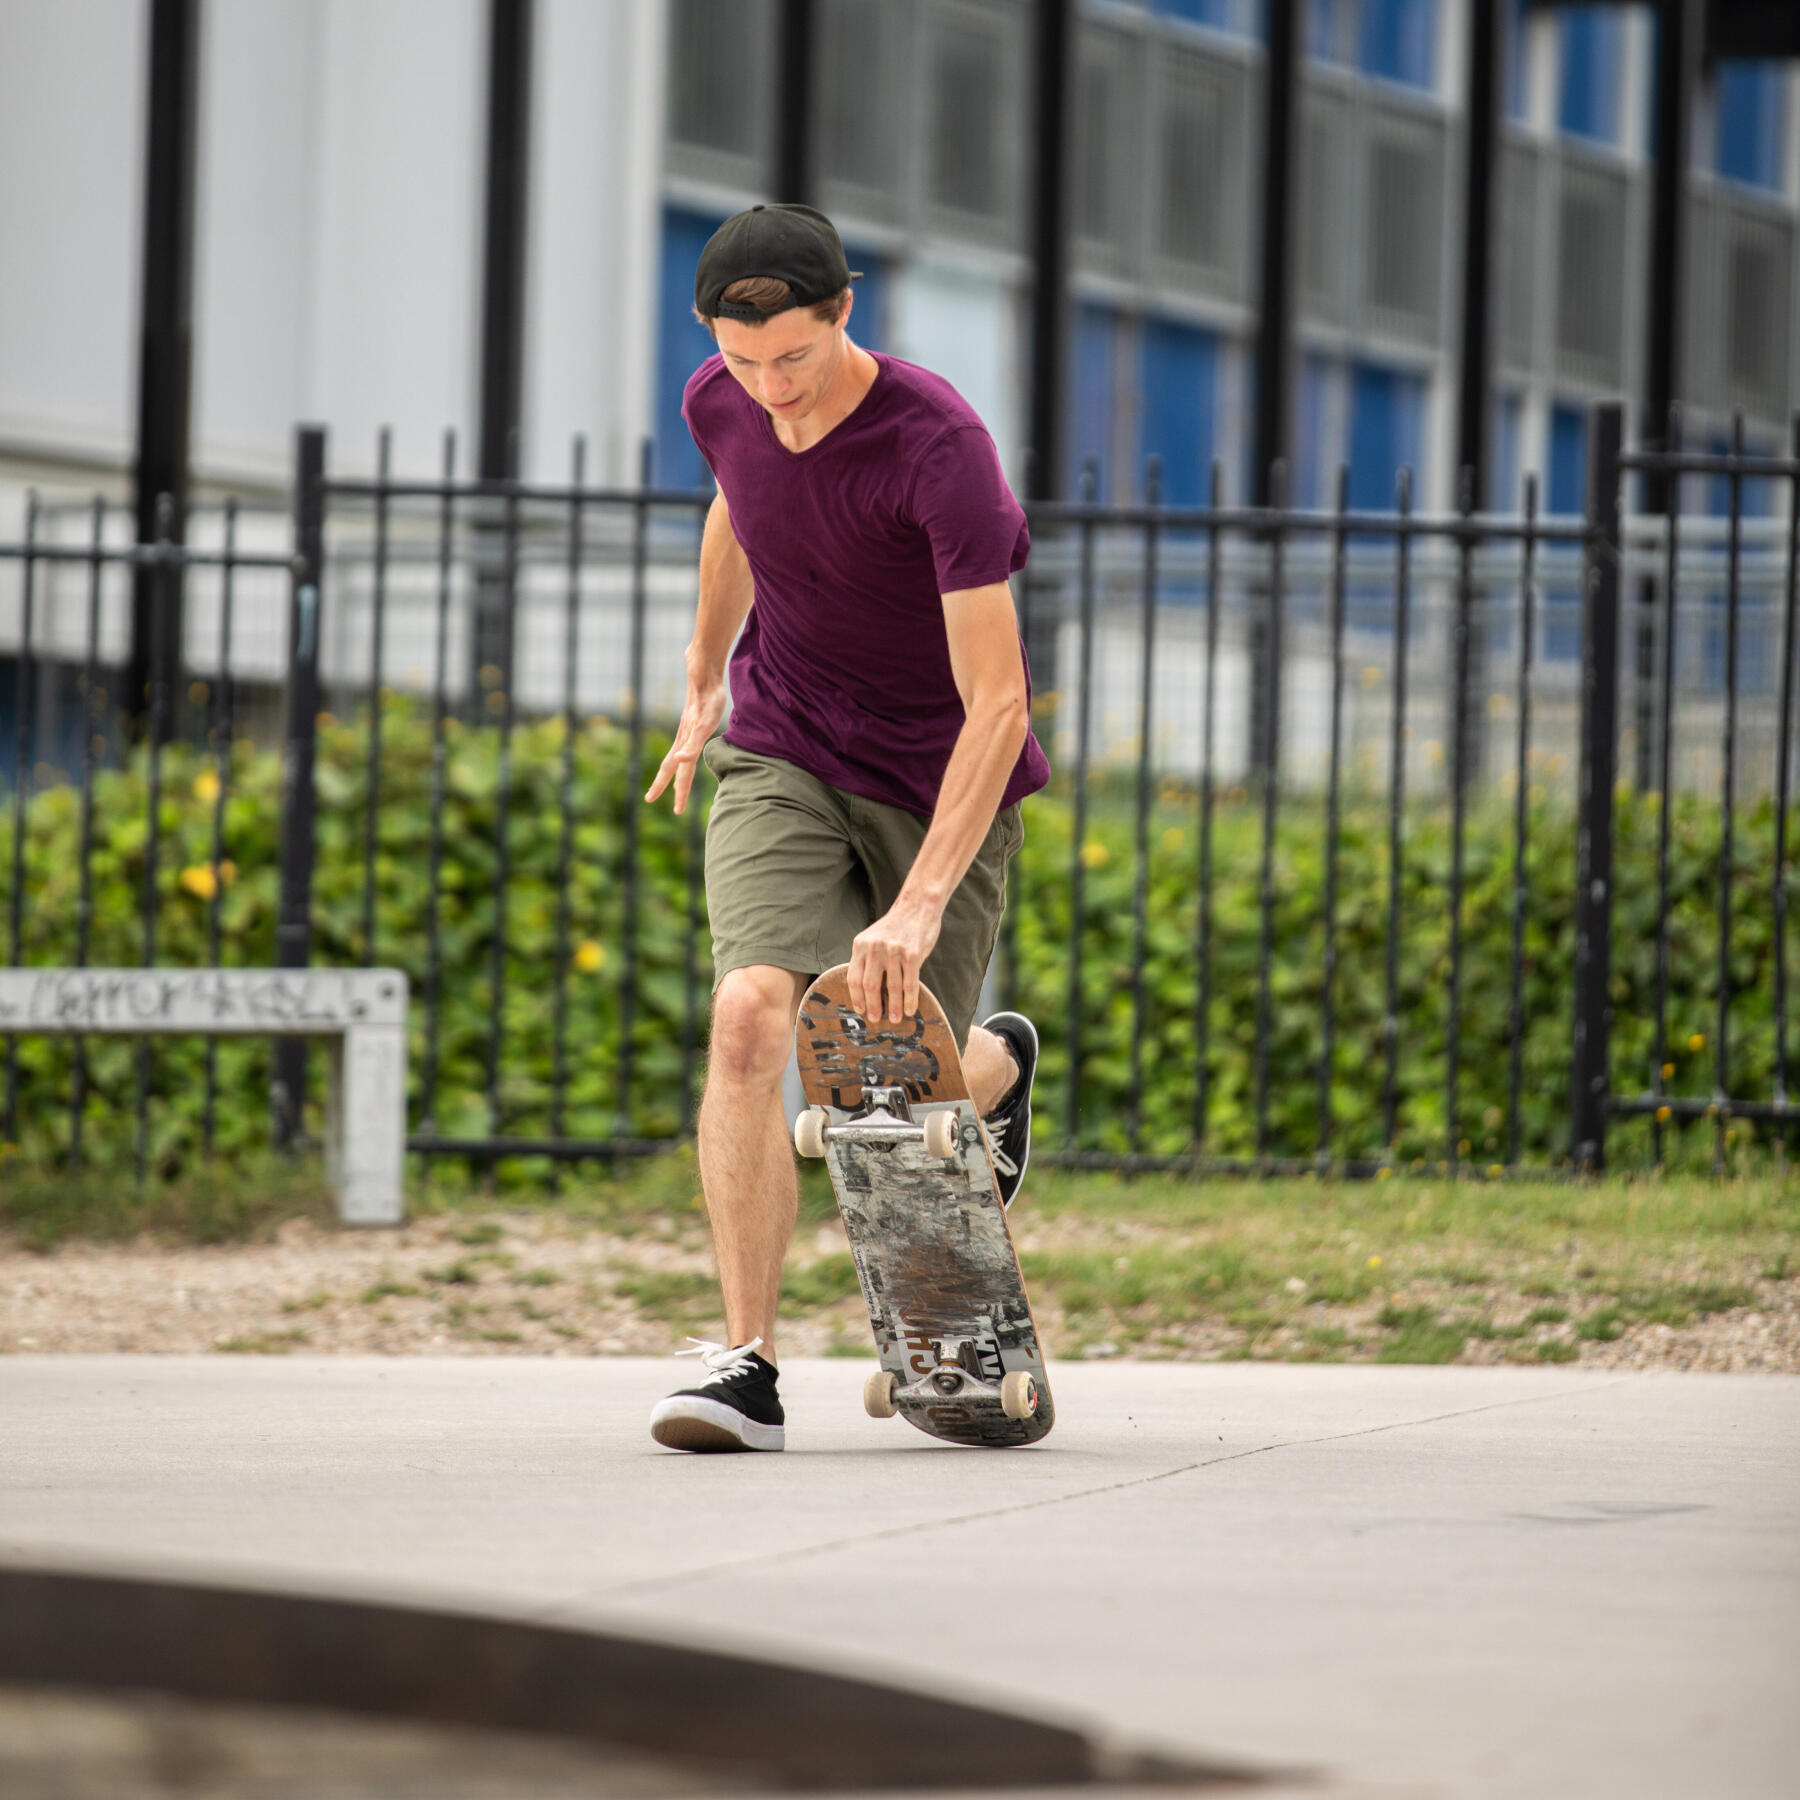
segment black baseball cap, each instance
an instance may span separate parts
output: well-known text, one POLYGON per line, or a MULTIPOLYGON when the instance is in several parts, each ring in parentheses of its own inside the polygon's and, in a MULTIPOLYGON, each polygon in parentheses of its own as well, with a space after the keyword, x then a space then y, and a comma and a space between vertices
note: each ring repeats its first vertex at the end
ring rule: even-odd
POLYGON ((723 317, 756 324, 771 314, 753 305, 725 302, 721 296, 732 283, 757 276, 786 281, 792 293, 791 306, 811 305, 834 297, 861 273, 849 270, 840 237, 829 219, 814 208, 789 202, 755 206, 726 220, 705 245, 696 267, 695 308, 705 318, 723 317))

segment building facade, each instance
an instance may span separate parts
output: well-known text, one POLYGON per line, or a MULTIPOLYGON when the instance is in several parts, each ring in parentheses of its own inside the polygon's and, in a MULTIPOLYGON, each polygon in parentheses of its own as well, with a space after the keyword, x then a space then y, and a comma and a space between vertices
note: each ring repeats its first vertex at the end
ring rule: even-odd
MULTIPOLYGON (((1073 210, 1075 278, 1067 487, 1091 464, 1103 497, 1139 494, 1148 457, 1160 457, 1168 499, 1198 502, 1216 457, 1232 494, 1248 490, 1264 54, 1260 0, 1088 0, 1081 12, 1073 210)), ((1423 504, 1452 506, 1468 7, 1460 0, 1310 0, 1301 148, 1300 295, 1292 492, 1302 505, 1327 502, 1339 463, 1349 463, 1353 505, 1388 505, 1396 468, 1414 467, 1423 504)), ((821 195, 866 274, 857 316, 861 340, 942 369, 970 393, 1016 468, 1024 435, 1026 288, 1028 0, 820 0, 820 102, 814 126, 821 195)), ((1641 390, 1648 252, 1653 23, 1646 10, 1594 6, 1539 14, 1512 0, 1501 192, 1496 385, 1487 505, 1516 506, 1523 471, 1540 471, 1548 504, 1579 509, 1589 403, 1641 390)), ((1716 438, 1741 408, 1753 443, 1774 446, 1800 397, 1800 77, 1783 65, 1722 65, 1708 86, 1693 136, 1683 391, 1693 430, 1716 438)), ((679 383, 709 345, 687 316, 687 276, 704 235, 729 211, 768 196, 773 0, 673 0, 656 431, 660 466, 673 480, 697 477, 678 425, 679 383)))
MULTIPOLYGON (((328 423, 335 468, 366 468, 388 423, 400 470, 435 471, 446 426, 468 443, 477 423, 488 10, 482 0, 204 0, 191 442, 197 479, 228 486, 283 481, 295 419, 328 423)), ((721 217, 772 193, 777 0, 535 0, 522 460, 535 474, 560 474, 578 430, 602 479, 629 479, 649 437, 659 479, 687 487, 704 476, 677 416, 681 383, 711 345, 689 313, 693 259, 721 217)), ((1103 496, 1136 495, 1154 454, 1170 500, 1199 500, 1215 457, 1234 496, 1246 492, 1252 405, 1264 62, 1262 0, 1085 0, 1079 17, 1066 488, 1091 464, 1103 496)), ((1308 0, 1291 492, 1322 504, 1346 461, 1356 504, 1386 504, 1398 465, 1415 467, 1421 504, 1452 505, 1468 0, 1308 0)), ((1031 0, 815 0, 817 190, 862 270, 853 329, 861 341, 940 369, 976 404, 1019 476, 1027 405, 1031 0)), ((1576 7, 1540 14, 1510 0, 1489 505, 1514 506, 1522 472, 1540 470, 1551 507, 1579 506, 1589 403, 1643 390, 1655 29, 1646 8, 1576 7)), ((12 0, 0 21, 0 476, 125 479, 132 456, 147 0, 12 0)), ((1716 440, 1741 408, 1753 446, 1773 447, 1800 401, 1800 71, 1768 64, 1720 66, 1707 82, 1693 136, 1682 391, 1692 434, 1716 440)))

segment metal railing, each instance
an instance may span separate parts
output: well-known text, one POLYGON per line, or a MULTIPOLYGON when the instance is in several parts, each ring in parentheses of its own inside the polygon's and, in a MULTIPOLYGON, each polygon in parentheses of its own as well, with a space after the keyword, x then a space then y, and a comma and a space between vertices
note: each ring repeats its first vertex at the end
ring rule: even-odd
MULTIPOLYGON (((1800 439, 1783 459, 1624 451, 1620 408, 1593 415, 1588 517, 1546 518, 1529 480, 1517 515, 1417 513, 1403 472, 1392 511, 1352 509, 1342 475, 1330 510, 1227 505, 1216 468, 1207 506, 1162 506, 1150 468, 1142 504, 1048 503, 1030 507, 1035 554, 1017 589, 1055 779, 1027 811, 1029 839, 1002 931, 996 986, 1046 1025, 1039 1157, 1068 1166, 1237 1170, 1599 1166, 1610 1122, 1647 1117, 1656 1161, 1668 1129, 1710 1119, 1716 1163, 1737 1120, 1788 1126, 1787 931, 1800 439), (1640 1089, 1614 1047, 1615 779, 1622 754, 1658 795, 1650 1076, 1640 1089), (1705 903, 1717 910, 1710 968, 1676 954, 1678 799, 1717 837, 1705 903), (1772 983, 1773 1062, 1766 1093, 1735 1064, 1746 923, 1772 983), (1628 515, 1628 478, 1712 476, 1727 490, 1719 521, 1628 515), (1712 1021, 1708 1091, 1671 1091, 1669 1034, 1703 1005, 1712 1021), (1746 908, 1740 826, 1749 799, 1773 808, 1773 854, 1746 908), (1786 492, 1762 521, 1746 516, 1751 483, 1786 492), (1676 756, 1704 728, 1715 747, 1705 765, 1676 756)), ((329 476, 322 432, 298 437, 292 552, 242 551, 230 506, 218 548, 108 545, 97 502, 86 547, 41 542, 35 508, 0 562, 22 576, 7 918, 10 962, 85 963, 93 947, 96 804, 116 751, 101 748, 99 587, 107 568, 148 563, 165 582, 219 572, 218 641, 200 715, 211 845, 196 878, 207 912, 195 959, 406 966, 420 1001, 409 1148, 425 1157, 585 1159, 651 1152, 688 1131, 700 1082, 708 979, 700 805, 680 821, 637 802, 678 706, 705 493, 589 487, 579 443, 564 484, 460 479, 448 438, 435 480, 396 479, 385 433, 371 479, 329 476), (266 859, 267 915, 234 944, 225 921, 230 805, 251 766, 233 753, 238 571, 288 576, 278 852, 266 859), (26 841, 35 828, 32 685, 44 675, 34 584, 69 561, 87 567, 82 756, 72 769, 76 898, 67 916, 31 916, 26 841)), ((18 1038, 7 1037, 4 1135, 79 1162, 90 1087, 82 1050, 22 1092, 18 1038)), ((155 963, 172 871, 163 865, 162 694, 143 750, 137 953, 155 963)), ((292 1043, 274 1052, 275 1134, 301 1130, 304 1065, 292 1043)), ((150 1161, 152 1066, 146 1045, 135 1062, 135 1159, 150 1161)), ((197 1147, 212 1150, 221 1089, 209 1044, 197 1147)))

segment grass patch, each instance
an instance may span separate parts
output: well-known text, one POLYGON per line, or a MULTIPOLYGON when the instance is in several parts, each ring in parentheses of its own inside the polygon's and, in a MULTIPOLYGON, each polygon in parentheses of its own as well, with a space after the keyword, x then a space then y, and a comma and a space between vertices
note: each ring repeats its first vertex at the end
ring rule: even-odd
POLYGON ((298 1299, 286 1301, 281 1304, 281 1311, 288 1314, 320 1310, 332 1303, 334 1296, 328 1292, 317 1291, 298 1299))
POLYGON ((718 1284, 712 1275, 681 1271, 622 1269, 615 1290, 645 1315, 683 1325, 716 1316, 720 1304, 718 1284))
MULTIPOLYGON (((1800 1278, 1800 1175, 1618 1175, 1599 1180, 1452 1180, 1431 1171, 1366 1182, 1302 1179, 1192 1181, 1065 1172, 1038 1166, 1011 1220, 1027 1281, 1056 1354, 1102 1345, 1137 1353, 1438 1361, 1504 1344, 1509 1360, 1570 1360, 1646 1323, 1682 1328, 1758 1301, 1758 1283, 1800 1278)), ((388 1273, 361 1293, 362 1302, 549 1288, 564 1279, 600 1308, 622 1298, 647 1317, 686 1327, 715 1319, 720 1298, 711 1272, 640 1267, 639 1246, 697 1249, 706 1235, 696 1159, 689 1150, 561 1174, 560 1186, 492 1188, 470 1173, 414 1163, 408 1203, 414 1216, 441 1216, 456 1252, 445 1266, 400 1281, 388 1273), (521 1267, 500 1245, 530 1211, 546 1214, 560 1235, 590 1230, 632 1242, 597 1285, 549 1268, 521 1267)), ((138 1191, 111 1179, 52 1179, 11 1170, 0 1184, 0 1229, 36 1249, 152 1233, 170 1242, 221 1243, 265 1233, 288 1217, 311 1216, 329 1228, 334 1215, 316 1168, 273 1161, 252 1177, 197 1178, 138 1191)), ((800 1169, 801 1252, 783 1275, 783 1306, 795 1314, 854 1302, 855 1268, 847 1253, 813 1254, 810 1227, 836 1215, 826 1173, 811 1163, 800 1169)))
POLYGON ((304 1217, 325 1225, 335 1219, 335 1205, 319 1164, 312 1160, 295 1161, 271 1155, 236 1168, 201 1168, 174 1181, 137 1184, 117 1172, 54 1173, 25 1169, 9 1159, 0 1164, 0 1230, 11 1234, 23 1249, 46 1253, 66 1242, 117 1242, 147 1235, 166 1242, 208 1245, 265 1239, 287 1220, 304 1217))
POLYGON ((363 1290, 360 1299, 363 1304, 377 1304, 389 1298, 408 1298, 421 1296, 425 1290, 412 1283, 384 1277, 363 1290))
POLYGON ((1388 1305, 1377 1316, 1377 1324, 1392 1334, 1378 1349, 1375 1360, 1384 1363, 1448 1363, 1457 1359, 1470 1332, 1465 1321, 1441 1321, 1431 1307, 1419 1306, 1403 1309, 1388 1305))
POLYGON ((804 1265, 790 1266, 784 1270, 781 1286, 781 1297, 784 1305, 803 1310, 810 1310, 834 1304, 859 1293, 860 1286, 853 1258, 847 1251, 820 1257, 804 1265))
POLYGON ((481 1276, 481 1259, 474 1257, 463 1257, 440 1269, 424 1271, 424 1280, 437 1285, 476 1285, 481 1276))
POLYGON ((284 1331, 233 1336, 217 1339, 214 1346, 217 1351, 229 1354, 267 1355, 286 1354, 306 1342, 307 1334, 300 1330, 284 1331))
POLYGON ((1596 1309, 1581 1320, 1576 1326, 1576 1336, 1581 1340, 1593 1342, 1612 1342, 1623 1334, 1622 1308, 1616 1302, 1596 1309))

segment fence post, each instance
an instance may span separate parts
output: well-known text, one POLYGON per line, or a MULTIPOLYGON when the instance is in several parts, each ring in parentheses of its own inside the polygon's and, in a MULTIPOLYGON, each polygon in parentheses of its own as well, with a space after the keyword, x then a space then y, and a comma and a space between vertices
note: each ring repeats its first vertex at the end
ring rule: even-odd
POLYGON ((1591 416, 1583 609, 1575 928, 1575 998, 1571 1062, 1572 1160, 1578 1171, 1604 1170, 1610 1033, 1610 940, 1614 799, 1617 760, 1619 615, 1622 558, 1621 473, 1623 406, 1612 404, 1596 407, 1591 416))
MULTIPOLYGON (((280 832, 280 890, 275 961, 278 968, 306 968, 310 959, 310 905, 314 858, 316 724, 319 707, 319 653, 324 544, 324 484, 326 432, 321 426, 300 426, 295 436, 294 529, 295 568, 290 601, 280 832)), ((274 1141, 279 1148, 291 1148, 301 1127, 305 1090, 305 1039, 283 1036, 275 1045, 272 1120, 274 1141)))

